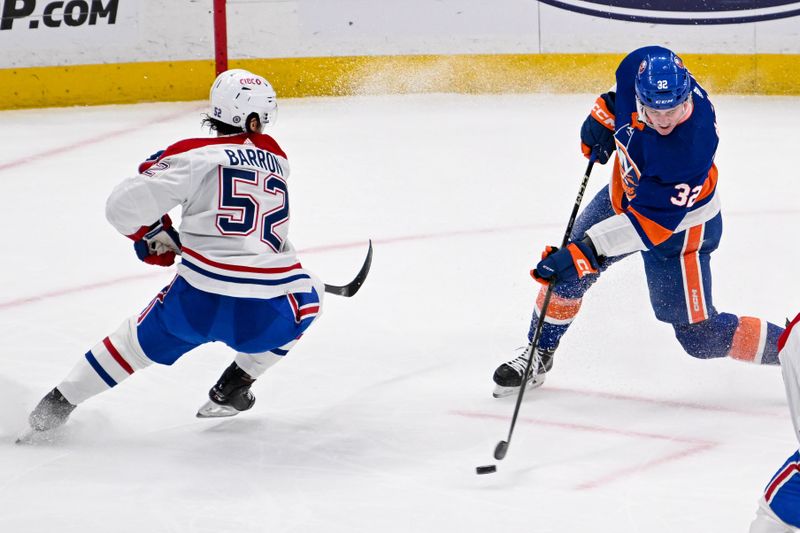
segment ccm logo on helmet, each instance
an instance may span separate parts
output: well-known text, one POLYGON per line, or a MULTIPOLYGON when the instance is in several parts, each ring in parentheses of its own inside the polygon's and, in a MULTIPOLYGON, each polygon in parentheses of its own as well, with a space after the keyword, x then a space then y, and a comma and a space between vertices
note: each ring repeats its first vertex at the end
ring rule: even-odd
POLYGON ((262 85, 262 83, 261 79, 257 78, 241 78, 240 80, 240 84, 243 85, 262 85))

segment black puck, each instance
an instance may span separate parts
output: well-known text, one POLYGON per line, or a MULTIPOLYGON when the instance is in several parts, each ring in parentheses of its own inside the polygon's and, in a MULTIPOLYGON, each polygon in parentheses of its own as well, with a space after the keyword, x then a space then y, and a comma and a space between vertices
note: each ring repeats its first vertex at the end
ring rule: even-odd
POLYGON ((493 473, 495 473, 497 469, 496 465, 487 465, 485 466, 480 466, 476 467, 476 473, 479 475, 493 473))

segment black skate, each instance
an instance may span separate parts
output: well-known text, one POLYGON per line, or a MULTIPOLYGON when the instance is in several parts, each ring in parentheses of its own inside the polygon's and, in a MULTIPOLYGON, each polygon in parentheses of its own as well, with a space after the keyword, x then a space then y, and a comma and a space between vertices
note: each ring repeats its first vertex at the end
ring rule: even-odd
POLYGON ((36 434, 41 434, 48 432, 61 426, 66 422, 70 414, 77 407, 67 400, 57 388, 55 388, 44 396, 29 416, 29 421, 30 429, 16 441, 18 444, 30 442, 35 438, 36 434))
POLYGON ((255 397, 250 388, 255 380, 234 362, 225 371, 209 392, 209 400, 198 411, 196 415, 199 418, 229 417, 252 408, 255 402, 255 397))
MULTIPOLYGON (((514 359, 499 366, 496 370, 493 377, 496 386, 493 396, 499 398, 518 393, 522 381, 522 377, 528 364, 528 351, 526 347, 522 354, 514 359)), ((532 363, 531 372, 526 385, 528 389, 538 388, 544 383, 546 373, 550 371, 553 365, 553 356, 555 349, 549 350, 537 349, 539 358, 538 365, 536 360, 532 363)))

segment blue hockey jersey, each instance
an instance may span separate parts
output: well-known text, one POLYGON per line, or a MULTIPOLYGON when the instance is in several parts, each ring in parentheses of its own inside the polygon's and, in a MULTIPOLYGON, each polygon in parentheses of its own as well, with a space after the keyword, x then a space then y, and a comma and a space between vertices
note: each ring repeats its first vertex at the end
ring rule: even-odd
POLYGON ((600 254, 610 256, 650 249, 664 242, 673 234, 710 220, 720 211, 719 202, 716 194, 717 174, 714 158, 718 143, 715 111, 705 90, 692 78, 690 107, 683 119, 669 135, 662 135, 644 123, 638 115, 634 85, 637 72, 644 57, 649 54, 670 52, 662 47, 651 46, 635 50, 623 60, 616 71, 615 136, 617 150, 610 187, 611 201, 617 216, 600 222, 587 231, 600 254))

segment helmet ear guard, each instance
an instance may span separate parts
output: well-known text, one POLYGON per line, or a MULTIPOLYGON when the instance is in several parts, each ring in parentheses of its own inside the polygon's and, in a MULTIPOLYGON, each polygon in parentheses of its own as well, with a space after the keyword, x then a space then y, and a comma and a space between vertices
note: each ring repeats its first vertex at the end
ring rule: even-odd
POLYGON ((682 59, 671 52, 648 55, 641 61, 635 80, 635 91, 638 102, 649 108, 660 110, 672 109, 688 100, 691 94, 691 75, 684 65, 682 59))
POLYGON ((250 115, 254 113, 258 116, 262 126, 272 125, 277 119, 277 99, 275 91, 266 79, 243 69, 233 69, 224 72, 219 75, 211 86, 209 118, 246 131, 246 123, 250 115))

